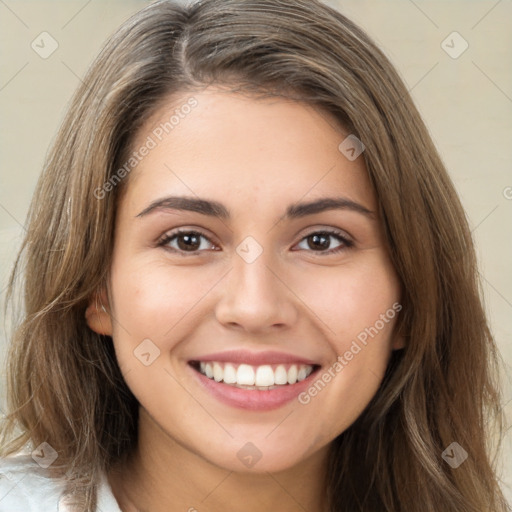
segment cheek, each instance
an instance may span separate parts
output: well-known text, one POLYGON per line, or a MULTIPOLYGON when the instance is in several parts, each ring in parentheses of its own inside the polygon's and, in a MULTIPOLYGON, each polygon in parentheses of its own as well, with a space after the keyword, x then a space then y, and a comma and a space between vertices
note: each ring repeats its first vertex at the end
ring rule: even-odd
POLYGON ((177 266, 172 268, 160 260, 151 261, 147 259, 139 262, 136 258, 128 265, 118 265, 112 275, 112 292, 115 299, 114 312, 118 326, 118 334, 124 338, 129 331, 131 339, 149 337, 160 343, 164 341, 168 343, 174 337, 167 335, 186 318, 188 323, 199 308, 196 307, 218 279, 218 270, 212 269, 208 274, 193 267, 177 266))
POLYGON ((389 328, 394 322, 394 316, 382 326, 380 319, 394 304, 400 300, 400 290, 394 270, 384 257, 379 254, 369 254, 365 261, 334 268, 326 268, 315 271, 314 277, 309 273, 296 283, 297 289, 301 291, 301 297, 312 312, 316 314, 324 326, 326 335, 338 349, 338 355, 350 343, 350 339, 354 338, 360 333, 373 326, 378 322, 379 329, 388 334, 389 328))
MULTIPOLYGON (((212 286, 206 276, 200 274, 203 279, 198 279, 198 269, 179 267, 172 268, 160 259, 131 257, 123 259, 120 253, 112 266, 111 283, 111 293, 114 300, 112 311, 114 319, 113 341, 118 362, 127 384, 139 401, 150 410, 159 410, 163 405, 159 402, 163 398, 153 391, 164 386, 169 396, 177 397, 183 394, 180 385, 165 370, 173 372, 167 355, 173 351, 181 338, 186 335, 186 329, 193 325, 198 309, 197 304, 212 286)), ((179 409, 185 411, 194 406, 184 400, 179 409)))
POLYGON ((342 268, 332 273, 330 279, 317 276, 314 287, 306 288, 308 304, 321 319, 325 327, 325 335, 334 353, 333 360, 325 367, 299 400, 312 416, 325 417, 325 432, 338 433, 346 429, 359 416, 378 390, 386 369, 391 352, 392 334, 399 310, 400 290, 394 269, 382 258, 373 264, 342 268))

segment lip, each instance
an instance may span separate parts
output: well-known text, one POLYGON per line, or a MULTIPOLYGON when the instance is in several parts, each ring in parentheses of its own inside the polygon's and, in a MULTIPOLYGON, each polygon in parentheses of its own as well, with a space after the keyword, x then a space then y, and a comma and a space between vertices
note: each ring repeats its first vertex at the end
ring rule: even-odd
POLYGON ((268 352, 252 353, 245 351, 231 351, 207 355, 198 359, 191 360, 187 366, 204 390, 225 405, 248 411, 271 411, 282 407, 297 398, 299 394, 306 390, 317 377, 318 372, 321 366, 313 361, 288 354, 276 352, 268 352), (280 386, 270 390, 244 389, 210 379, 198 371, 194 366, 196 361, 207 362, 211 361, 258 365, 267 364, 299 364, 314 365, 314 370, 306 379, 291 385, 280 386))
POLYGON ((273 351, 257 352, 253 352, 245 350, 233 350, 221 352, 213 353, 198 357, 189 362, 222 362, 240 364, 244 363, 255 366, 278 364, 300 364, 304 365, 319 366, 318 362, 288 353, 273 351))

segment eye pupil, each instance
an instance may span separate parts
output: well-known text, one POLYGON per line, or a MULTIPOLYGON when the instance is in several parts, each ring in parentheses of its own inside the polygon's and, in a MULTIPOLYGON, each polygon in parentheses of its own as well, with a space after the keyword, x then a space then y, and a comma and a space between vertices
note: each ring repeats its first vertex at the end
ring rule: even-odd
POLYGON ((200 241, 198 236, 194 234, 180 234, 178 237, 178 245, 181 250, 191 250, 193 251, 198 249, 200 245, 200 241))
POLYGON ((317 245, 311 245, 313 244, 309 243, 308 244, 311 249, 324 249, 328 248, 330 244, 329 239, 329 235, 319 234, 315 234, 308 237, 308 240, 314 242, 312 243, 317 245))

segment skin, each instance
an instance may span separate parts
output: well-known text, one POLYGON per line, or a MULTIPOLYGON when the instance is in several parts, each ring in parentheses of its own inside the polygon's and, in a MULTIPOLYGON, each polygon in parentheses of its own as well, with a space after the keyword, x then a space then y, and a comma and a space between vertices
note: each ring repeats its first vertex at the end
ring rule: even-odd
MULTIPOLYGON (((200 386, 187 361, 209 353, 231 349, 283 351, 317 361, 322 375, 349 348, 360 332, 373 324, 400 299, 400 285, 386 249, 376 201, 362 156, 351 162, 337 148, 347 135, 330 115, 310 106, 280 98, 258 99, 211 87, 193 94, 199 104, 138 164, 131 174, 117 212, 115 244, 109 289, 99 296, 105 312, 92 299, 86 316, 91 329, 111 336, 125 380, 141 405, 138 447, 128 464, 109 473, 110 484, 123 512, 149 511, 154 512, 244 510, 248 512, 265 511, 279 503, 279 511, 321 511, 325 505, 325 468, 330 443, 356 420, 378 389, 392 350, 403 347, 403 341, 393 334, 396 316, 305 406, 295 400, 276 410, 260 412, 243 410, 221 403, 200 386), (229 220, 210 217, 200 213, 162 209, 137 217, 151 202, 174 194, 220 201, 233 213, 229 220), (372 218, 350 210, 330 210, 290 220, 283 217, 288 204, 338 196, 349 198, 376 213, 372 218), (175 238, 169 245, 181 254, 158 245, 159 239, 179 226, 204 233, 198 254, 187 253, 175 238), (134 356, 134 350, 146 338, 159 347, 160 355, 147 367, 134 356), (252 264, 241 258, 235 248, 249 235, 264 249, 252 264), (308 236, 328 228, 339 231, 355 245, 347 247, 335 237, 327 238, 326 247, 317 248, 308 236), (261 458, 251 469, 244 466, 236 454, 249 441, 261 452, 261 458)), ((170 99, 139 132, 132 148, 139 148, 155 128, 191 97, 191 93, 170 99)))

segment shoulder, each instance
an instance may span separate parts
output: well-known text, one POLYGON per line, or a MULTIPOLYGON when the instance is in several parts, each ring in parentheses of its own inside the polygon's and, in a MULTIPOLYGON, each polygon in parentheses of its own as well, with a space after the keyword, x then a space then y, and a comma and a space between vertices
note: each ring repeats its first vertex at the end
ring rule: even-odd
MULTIPOLYGON (((65 512, 69 510, 64 497, 65 483, 64 479, 58 479, 51 477, 49 471, 38 463, 30 454, 19 454, 11 457, 0 458, 0 512, 46 512, 50 511, 65 512)), ((121 512, 115 499, 105 473, 103 474, 99 485, 97 509, 103 512, 121 512)))
POLYGON ((48 470, 38 464, 29 453, 0 458, 0 512, 10 512, 19 511, 34 512, 54 510, 58 510, 58 502, 64 488, 64 484, 62 480, 51 478, 48 470))

